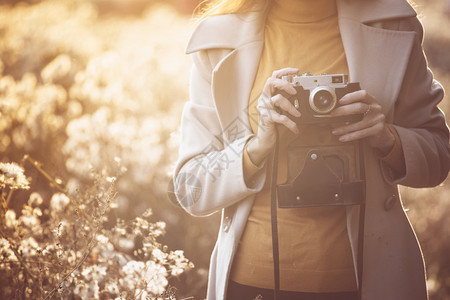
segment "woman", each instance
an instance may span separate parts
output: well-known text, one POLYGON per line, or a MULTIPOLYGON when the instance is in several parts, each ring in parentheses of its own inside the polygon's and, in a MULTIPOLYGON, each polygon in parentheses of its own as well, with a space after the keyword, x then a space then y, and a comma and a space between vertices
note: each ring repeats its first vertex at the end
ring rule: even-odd
POLYGON ((360 82, 361 90, 347 93, 332 112, 333 116, 362 115, 362 120, 334 126, 329 132, 342 144, 363 141, 366 184, 363 256, 358 252, 359 206, 346 206, 278 209, 279 276, 280 299, 426 299, 425 272, 420 248, 402 207, 397 188, 398 184, 414 187, 432 187, 446 179, 449 168, 449 135, 443 114, 436 106, 443 98, 443 88, 434 81, 422 51, 422 28, 412 7, 404 0, 377 1, 325 0, 312 1, 300 0, 239 1, 223 0, 212 3, 192 35, 187 48, 193 59, 190 100, 184 108, 181 127, 180 157, 175 169, 174 179, 177 196, 182 206, 192 215, 203 216, 222 210, 222 220, 217 242, 211 258, 208 292, 208 299, 270 299, 275 286, 270 209, 273 150, 278 147, 276 171, 278 185, 286 182, 289 163, 286 158, 287 147, 292 141, 306 139, 314 129, 295 122, 302 114, 288 98, 296 96, 297 90, 282 76, 305 72, 316 74, 348 74, 351 82, 360 82), (362 268, 363 277, 357 277, 362 268))

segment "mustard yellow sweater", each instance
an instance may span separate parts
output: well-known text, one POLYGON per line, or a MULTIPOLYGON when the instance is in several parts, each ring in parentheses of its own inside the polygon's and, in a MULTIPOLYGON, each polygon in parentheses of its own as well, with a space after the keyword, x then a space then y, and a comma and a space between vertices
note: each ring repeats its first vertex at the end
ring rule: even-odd
MULTIPOLYGON (((282 290, 306 292, 333 292, 357 290, 350 246, 347 235, 345 207, 317 207, 317 208, 285 209, 278 209, 278 221, 280 256, 280 277, 282 290)), ((287 67, 297 67, 303 72, 309 72, 314 74, 333 73, 349 74, 338 25, 335 0, 275 0, 267 18, 265 33, 265 43, 257 75, 251 94, 249 106, 249 116, 253 131, 257 132, 258 116, 256 109, 257 100, 267 79, 275 70, 287 67)), ((257 194, 254 206, 251 212, 232 267, 231 279, 239 283, 264 288, 273 288, 273 267, 270 214, 270 179, 267 179, 263 190, 257 194)), ((281 135, 278 171, 278 183, 286 182, 286 145, 293 135, 285 131, 281 135)), ((245 162, 252 164, 247 156, 245 162)), ((247 165, 246 169, 256 168, 247 165)))

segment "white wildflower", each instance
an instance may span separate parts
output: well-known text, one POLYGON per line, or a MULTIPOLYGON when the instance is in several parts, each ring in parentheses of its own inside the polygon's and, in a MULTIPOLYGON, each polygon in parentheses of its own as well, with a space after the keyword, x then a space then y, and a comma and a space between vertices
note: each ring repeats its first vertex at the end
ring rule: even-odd
POLYGON ((42 196, 38 193, 36 192, 34 192, 30 194, 28 201, 28 205, 32 207, 34 207, 42 205, 43 201, 43 200, 42 196))
POLYGON ((163 293, 168 283, 167 276, 167 271, 165 267, 159 264, 157 264, 153 261, 146 261, 146 270, 144 276, 144 278, 147 284, 147 290, 151 292, 151 293, 155 295, 159 295, 163 293))
POLYGON ((32 228, 33 228, 40 224, 40 222, 38 218, 34 215, 29 213, 24 214, 23 212, 26 210, 22 210, 23 215, 19 217, 19 221, 21 225, 22 223, 25 227, 32 228))
POLYGON ((2 254, 3 258, 11 259, 15 259, 15 255, 13 251, 11 250, 9 241, 8 240, 4 238, 0 238, 0 253, 2 254))
POLYGON ((149 208, 142 214, 143 217, 148 218, 152 215, 152 210, 153 209, 149 208))
POLYGON ((83 271, 81 273, 84 277, 86 280, 91 281, 93 281, 92 280, 97 282, 101 281, 105 278, 106 274, 106 267, 97 265, 91 265, 83 269, 83 271))
POLYGON ((123 250, 125 251, 129 251, 133 249, 134 247, 134 241, 129 238, 120 238, 118 242, 118 246, 123 250))
POLYGON ((25 176, 23 168, 15 163, 0 163, 0 188, 4 188, 8 186, 12 189, 29 189, 29 182, 25 176))
POLYGON ((120 290, 119 289, 119 285, 118 287, 117 283, 113 282, 108 282, 105 286, 105 291, 111 294, 119 294, 120 290))
POLYGON ((50 201, 50 208, 56 212, 60 212, 64 210, 67 205, 69 204, 70 200, 65 194, 61 193, 55 193, 52 197, 50 201))
POLYGON ((33 237, 28 237, 30 238, 23 239, 20 244, 20 249, 24 257, 28 257, 36 255, 37 252, 36 251, 39 247, 39 245, 33 237))
POLYGON ((157 237, 163 235, 165 233, 166 223, 161 221, 158 222, 157 221, 154 228, 152 228, 152 234, 157 237))
POLYGON ((116 209, 119 208, 119 205, 116 199, 113 199, 110 204, 110 208, 112 209, 116 209))
POLYGON ((40 208, 34 208, 32 212, 34 216, 39 217, 41 217, 43 214, 40 208))
POLYGON ((142 272, 145 266, 145 264, 144 263, 139 261, 131 260, 123 267, 123 270, 127 275, 138 274, 142 272))
POLYGON ((12 228, 16 227, 18 223, 16 219, 16 215, 15 211, 10 209, 5 214, 5 224, 8 228, 12 228))
POLYGON ((105 235, 101 234, 99 234, 99 236, 98 234, 96 238, 97 240, 97 241, 103 244, 107 244, 109 241, 109 240, 105 235))
POLYGON ((115 227, 114 230, 117 234, 122 235, 126 235, 127 232, 125 228, 121 227, 115 227))
POLYGON ((184 255, 184 251, 180 250, 177 250, 172 252, 168 255, 168 259, 173 262, 170 265, 170 272, 172 276, 177 276, 183 273, 185 269, 193 267, 185 257, 184 255))
POLYGON ((74 290, 74 294, 80 297, 82 298, 80 299, 87 299, 88 295, 88 288, 84 282, 77 285, 74 290))
POLYGON ((165 253, 159 249, 158 248, 154 248, 152 252, 152 256, 158 261, 161 262, 165 262, 167 257, 167 253, 165 253))

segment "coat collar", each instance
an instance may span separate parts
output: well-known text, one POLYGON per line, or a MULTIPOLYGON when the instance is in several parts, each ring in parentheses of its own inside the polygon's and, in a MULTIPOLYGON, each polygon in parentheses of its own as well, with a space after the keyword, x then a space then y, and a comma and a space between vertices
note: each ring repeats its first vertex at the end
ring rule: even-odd
POLYGON ((369 23, 399 18, 417 16, 415 11, 406 0, 337 0, 337 4, 340 18, 352 19, 364 23, 369 23))
MULTIPOLYGON (((364 24, 401 17, 411 17, 417 15, 405 0, 337 0, 339 23, 341 35, 347 58, 351 81, 361 83, 361 88, 366 90, 376 98, 382 106, 389 121, 393 114, 393 105, 399 94, 403 78, 405 74, 416 33, 412 31, 401 31, 389 30, 364 24)), ((255 78, 264 41, 264 29, 265 15, 264 10, 257 10, 246 14, 224 15, 207 18, 198 25, 189 42, 185 52, 190 53, 206 49, 229 49, 230 51, 214 68, 211 79, 213 98, 221 125, 224 130, 223 135, 225 142, 232 142, 237 136, 231 132, 241 132, 243 136, 251 133, 248 118, 248 104, 251 89, 255 78)))
POLYGON ((194 30, 184 52, 188 54, 201 50, 218 48, 225 49, 235 49, 247 44, 257 41, 264 41, 264 30, 265 14, 264 9, 258 8, 257 10, 244 14, 232 14, 220 15, 207 18, 201 21, 194 30))
MULTIPOLYGON (((188 43, 185 50, 187 54, 206 49, 220 48, 225 49, 236 49, 243 45, 264 39, 263 24, 265 21, 266 13, 263 5, 257 5, 253 11, 243 14, 232 14, 220 15, 207 18, 201 21, 194 30, 188 43)), ((337 0, 338 13, 340 19, 347 19, 363 23, 368 23, 404 17, 412 17, 416 16, 415 10, 408 4, 406 0, 337 0)))

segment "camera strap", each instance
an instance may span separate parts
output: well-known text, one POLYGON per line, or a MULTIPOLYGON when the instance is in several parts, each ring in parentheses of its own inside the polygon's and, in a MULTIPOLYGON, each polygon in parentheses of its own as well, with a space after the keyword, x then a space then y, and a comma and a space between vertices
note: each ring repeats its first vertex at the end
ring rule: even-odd
POLYGON ((280 300, 280 279, 279 256, 279 251, 277 217, 277 187, 278 159, 279 143, 279 139, 278 128, 276 128, 275 141, 275 145, 273 153, 272 165, 271 188, 271 220, 272 242, 273 257, 274 273, 274 300, 280 300))
POLYGON ((363 259, 364 237, 365 214, 366 204, 366 187, 367 181, 366 181, 364 157, 365 157, 364 152, 364 147, 363 142, 359 139, 358 145, 360 152, 360 166, 361 170, 362 178, 364 182, 364 198, 360 204, 358 236, 358 256, 357 260, 358 292, 358 299, 362 299, 362 291, 363 269, 363 259))
MULTIPOLYGON (((280 278, 279 255, 278 229, 277 218, 277 185, 278 165, 279 137, 278 128, 276 129, 275 144, 272 161, 271 192, 271 221, 272 243, 274 274, 274 300, 280 300, 280 278)), ((358 244, 357 269, 358 291, 358 299, 362 299, 361 291, 362 287, 363 258, 364 234, 365 212, 365 196, 360 205, 358 236, 358 244)), ((365 171, 364 164, 363 145, 362 141, 358 141, 358 147, 360 148, 361 170, 364 182, 365 182, 365 171)))

